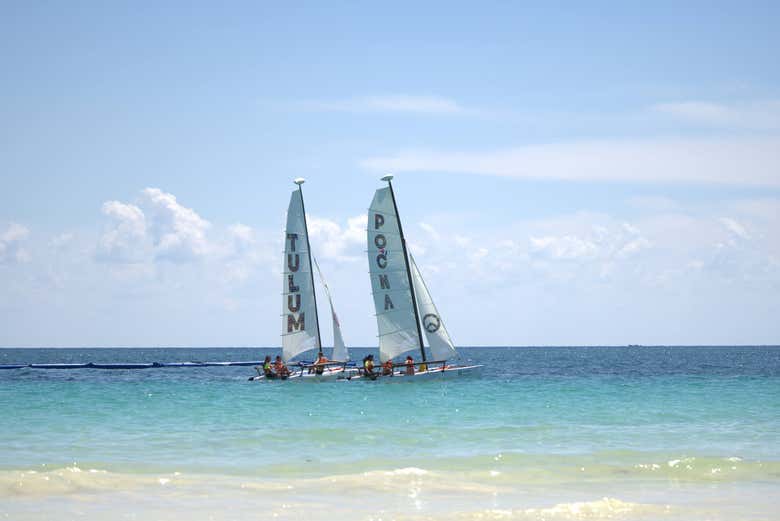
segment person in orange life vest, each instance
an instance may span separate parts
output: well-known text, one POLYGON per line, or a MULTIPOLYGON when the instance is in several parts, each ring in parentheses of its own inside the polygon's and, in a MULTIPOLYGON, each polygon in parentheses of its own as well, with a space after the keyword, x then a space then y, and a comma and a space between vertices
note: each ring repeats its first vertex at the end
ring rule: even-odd
POLYGON ((277 356, 275 360, 274 367, 275 373, 282 378, 286 378, 290 374, 289 370, 282 360, 281 356, 277 356))
POLYGON ((392 359, 389 359, 383 363, 382 366, 382 375, 386 376, 388 375, 392 375, 393 371, 393 364, 392 359))
POLYGON ((324 371, 325 366, 320 364, 325 364, 329 362, 329 358, 325 357, 322 351, 319 351, 317 360, 315 362, 315 374, 321 375, 324 371))

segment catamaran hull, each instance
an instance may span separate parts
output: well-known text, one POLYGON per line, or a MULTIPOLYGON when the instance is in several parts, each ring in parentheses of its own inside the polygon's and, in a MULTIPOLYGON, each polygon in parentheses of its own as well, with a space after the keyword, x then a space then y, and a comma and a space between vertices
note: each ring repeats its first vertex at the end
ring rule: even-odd
POLYGON ((439 368, 426 371, 416 372, 412 375, 408 375, 402 372, 396 372, 392 375, 377 375, 377 378, 372 379, 364 375, 357 374, 353 376, 346 376, 342 379, 351 380, 393 382, 399 382, 422 381, 436 379, 446 379, 458 377, 476 376, 481 371, 482 365, 472 365, 470 366, 449 366, 443 369, 439 368))
POLYGON ((263 375, 254 376, 249 378, 250 381, 281 382, 286 381, 326 382, 329 381, 334 381, 342 379, 347 379, 352 375, 357 375, 357 369, 351 368, 345 369, 341 368, 330 370, 325 370, 322 374, 308 373, 307 370, 302 371, 294 371, 286 378, 267 378, 263 375))

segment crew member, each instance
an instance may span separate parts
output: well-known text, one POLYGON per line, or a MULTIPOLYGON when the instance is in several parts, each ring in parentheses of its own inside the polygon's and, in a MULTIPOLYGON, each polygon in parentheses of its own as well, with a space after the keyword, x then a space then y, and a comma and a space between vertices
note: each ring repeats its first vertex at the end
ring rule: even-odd
POLYGON ((373 357, 372 353, 363 358, 363 366, 364 374, 369 378, 373 380, 376 379, 377 375, 373 370, 374 366, 373 357))
POLYGON ((270 355, 267 355, 264 360, 262 367, 264 376, 269 379, 277 377, 277 374, 273 371, 271 361, 270 355))
POLYGON ((277 356, 275 360, 274 367, 276 374, 283 379, 285 379, 289 376, 290 372, 286 365, 283 362, 281 356, 277 356))
POLYGON ((414 364, 413 359, 411 356, 407 356, 405 362, 405 374, 409 376, 413 376, 415 371, 414 368, 414 364))
POLYGON ((393 374, 393 363, 392 359, 389 359, 383 363, 382 366, 382 375, 385 376, 389 376, 393 374))
POLYGON ((325 366, 330 360, 324 355, 322 351, 318 351, 318 357, 315 362, 315 374, 319 375, 323 374, 325 366))

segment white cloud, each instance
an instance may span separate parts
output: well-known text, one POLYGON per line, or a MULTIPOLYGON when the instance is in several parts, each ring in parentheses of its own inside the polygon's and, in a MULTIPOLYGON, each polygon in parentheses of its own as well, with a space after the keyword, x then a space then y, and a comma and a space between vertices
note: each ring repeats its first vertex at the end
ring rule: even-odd
POLYGON ((780 129, 780 100, 761 100, 747 102, 726 104, 701 101, 693 101, 662 103, 654 105, 651 109, 656 112, 671 116, 679 120, 716 127, 723 127, 735 129, 774 130, 780 129))
POLYGON ((30 258, 29 252, 23 246, 30 233, 28 227, 13 222, 8 224, 5 230, 0 233, 0 265, 24 262, 28 261, 30 258))
POLYGON ((530 237, 531 251, 533 253, 544 254, 550 258, 560 260, 569 259, 590 258, 595 256, 598 250, 597 246, 591 241, 568 235, 559 237, 552 236, 540 237, 530 237))
POLYGON ((144 256, 146 233, 146 221, 143 211, 135 205, 122 203, 118 201, 107 201, 102 206, 101 212, 111 219, 112 223, 104 232, 99 239, 96 251, 96 259, 103 262, 129 263, 140 262, 144 256))
MULTIPOLYGON (((634 224, 624 223, 592 224, 589 232, 581 236, 568 234, 559 236, 553 235, 529 238, 531 254, 545 257, 552 260, 576 260, 580 262, 592 260, 598 260, 602 262, 611 262, 628 258, 641 251, 650 248, 652 244, 634 224)), ((580 217, 587 219, 587 214, 580 217)))
POLYGON ((365 248, 367 221, 367 215, 363 214, 348 219, 345 227, 332 220, 313 216, 307 216, 308 227, 311 241, 316 244, 311 247, 317 257, 348 261, 355 261, 363 258, 365 248))
MULTIPOLYGON (((275 295, 281 282, 276 273, 282 262, 282 233, 258 230, 243 223, 235 223, 225 226, 214 226, 194 209, 183 205, 174 195, 155 188, 142 190, 133 204, 110 200, 103 205, 103 212, 110 221, 99 238, 93 258, 102 263, 105 297, 124 305, 134 306, 134 302, 155 300, 196 313, 241 313, 258 306, 258 295, 275 295)), ((94 275, 90 274, 67 284, 72 287, 82 284, 94 275)))
POLYGON ((216 261, 224 260, 224 266, 221 270, 222 279, 232 284, 237 283, 244 283, 258 272, 258 268, 262 265, 270 266, 275 264, 276 258, 273 254, 281 250, 281 246, 269 237, 258 237, 255 230, 248 226, 240 223, 236 223, 227 227, 225 234, 225 240, 217 244, 211 244, 209 249, 216 261))
POLYGON ((147 188, 141 192, 137 204, 108 201, 103 204, 102 213, 112 220, 98 240, 95 258, 102 262, 121 264, 164 261, 182 263, 212 259, 235 259, 252 254, 257 241, 252 227, 239 223, 228 226, 216 241, 207 236, 212 225, 195 211, 180 204, 174 195, 155 188, 147 188))
POLYGON ((482 231, 450 226, 444 221, 438 221, 435 228, 436 238, 426 231, 415 237, 425 239, 426 250, 417 261, 426 272, 447 274, 446 280, 434 281, 439 287, 464 286, 469 292, 486 293, 496 290, 547 283, 556 284, 617 284, 616 280, 627 280, 634 284, 641 271, 663 257, 657 250, 654 238, 645 233, 643 221, 626 222, 604 214, 582 212, 574 214, 539 220, 525 220, 482 231))
POLYGON ((327 101, 305 102, 299 105, 308 110, 354 112, 392 112, 438 114, 453 114, 462 113, 466 110, 452 99, 438 96, 391 95, 382 96, 365 96, 339 100, 327 101))
POLYGON ((29 229, 26 227, 17 223, 11 222, 13 223, 9 223, 6 229, 0 236, 0 240, 7 244, 13 242, 17 242, 26 239, 29 235, 29 229))
MULTIPOLYGON (((462 343, 548 343, 605 341, 645 329, 660 341, 698 341, 696 336, 712 333, 711 339, 730 338, 730 312, 744 310, 741 320, 764 331, 759 337, 741 337, 746 342, 773 336, 778 331, 770 317, 751 320, 749 315, 769 316, 780 282, 780 200, 767 197, 726 201, 683 201, 675 205, 662 204, 658 211, 628 212, 629 217, 584 211, 541 219, 486 223, 470 214, 421 215, 420 222, 410 222, 407 237, 425 247, 414 255, 455 340, 462 343), (512 331, 495 329, 486 337, 484 326, 505 310, 509 302, 516 311, 512 331), (697 313, 705 317, 687 337, 678 337, 697 313), (589 324, 589 328, 560 329, 561 324, 589 324), (614 334, 611 321, 625 328, 614 334)), ((25 227, 0 228, 0 240, 15 242, 36 252, 61 243, 71 245, 55 255, 34 255, 22 278, 16 270, 0 269, 0 306, 26 306, 19 309, 75 309, 68 319, 85 331, 82 318, 118 305, 144 318, 151 339, 134 340, 138 323, 114 322, 97 340, 83 340, 101 345, 118 338, 126 342, 153 342, 156 334, 166 343, 202 342, 212 323, 202 319, 214 313, 235 317, 235 322, 217 323, 216 342, 229 342, 239 330, 248 343, 272 342, 276 338, 283 236, 279 229, 259 230, 238 222, 227 227, 216 224, 202 230, 206 253, 197 262, 173 264, 157 257, 150 225, 152 212, 143 196, 133 203, 109 201, 102 208, 107 227, 99 239, 82 230, 60 236, 30 238, 25 227), (91 247, 103 240, 108 252, 125 244, 136 256, 135 263, 117 262, 96 266, 85 261, 84 242, 91 247), (164 310, 175 308, 180 321, 174 328, 164 310)), ((374 338, 369 282, 365 270, 365 214, 347 220, 310 216, 313 248, 321 260, 351 341, 366 344, 374 338)))
POLYGON ((648 240, 642 237, 639 237, 627 243, 617 251, 617 258, 626 258, 631 256, 643 250, 651 247, 652 243, 648 240))
POLYGON ((66 248, 73 242, 74 238, 74 234, 69 232, 64 232, 54 237, 50 240, 49 244, 53 249, 57 250, 61 250, 66 248))
POLYGON ((764 138, 631 140, 586 141, 522 146, 508 149, 480 152, 405 151, 391 156, 370 158, 360 162, 363 167, 377 171, 466 173, 527 179, 545 179, 579 181, 610 181, 656 183, 709 183, 763 186, 780 186, 780 137, 764 138))
POLYGON ((255 243, 254 232, 251 227, 240 223, 236 223, 228 227, 227 233, 231 243, 232 255, 239 255, 248 251, 251 246, 255 243))
POLYGON ((193 210, 181 205, 173 194, 163 192, 156 188, 146 188, 142 193, 141 204, 147 211, 148 226, 154 242, 156 258, 177 262, 184 262, 196 260, 209 253, 210 245, 206 238, 206 230, 210 227, 210 223, 202 218, 193 210))
POLYGON ((742 239, 749 239, 750 237, 746 229, 740 223, 733 219, 724 217, 725 218, 720 218, 720 222, 733 234, 742 239))
POLYGON ((283 247, 281 234, 275 233, 258 233, 255 229, 240 223, 229 226, 227 230, 228 243, 223 252, 215 255, 213 261, 222 274, 222 279, 232 286, 245 284, 251 280, 256 280, 270 274, 277 275, 282 262, 281 252, 283 247))
POLYGON ((431 225, 422 221, 419 225, 429 236, 433 240, 440 240, 440 235, 435 228, 431 225))
POLYGON ((466 236, 459 235, 455 235, 453 238, 455 243, 458 247, 465 247, 469 245, 471 241, 471 238, 466 236))

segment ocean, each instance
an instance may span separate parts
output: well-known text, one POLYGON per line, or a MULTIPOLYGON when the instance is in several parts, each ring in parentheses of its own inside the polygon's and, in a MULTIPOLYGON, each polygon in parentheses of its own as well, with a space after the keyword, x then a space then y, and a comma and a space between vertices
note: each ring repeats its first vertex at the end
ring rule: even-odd
MULTIPOLYGON (((462 360, 486 366, 475 376, 416 382, 250 382, 252 367, 157 368, 138 370, 46 370, 29 368, 0 370, 0 520, 46 519, 221 520, 239 519, 374 520, 551 520, 588 519, 761 520, 780 519, 780 347, 703 347, 461 347, 462 360)), ((0 349, 0 364, 34 363, 230 361, 260 360, 277 349, 0 349)), ((372 350, 352 349, 354 360, 372 350)))

